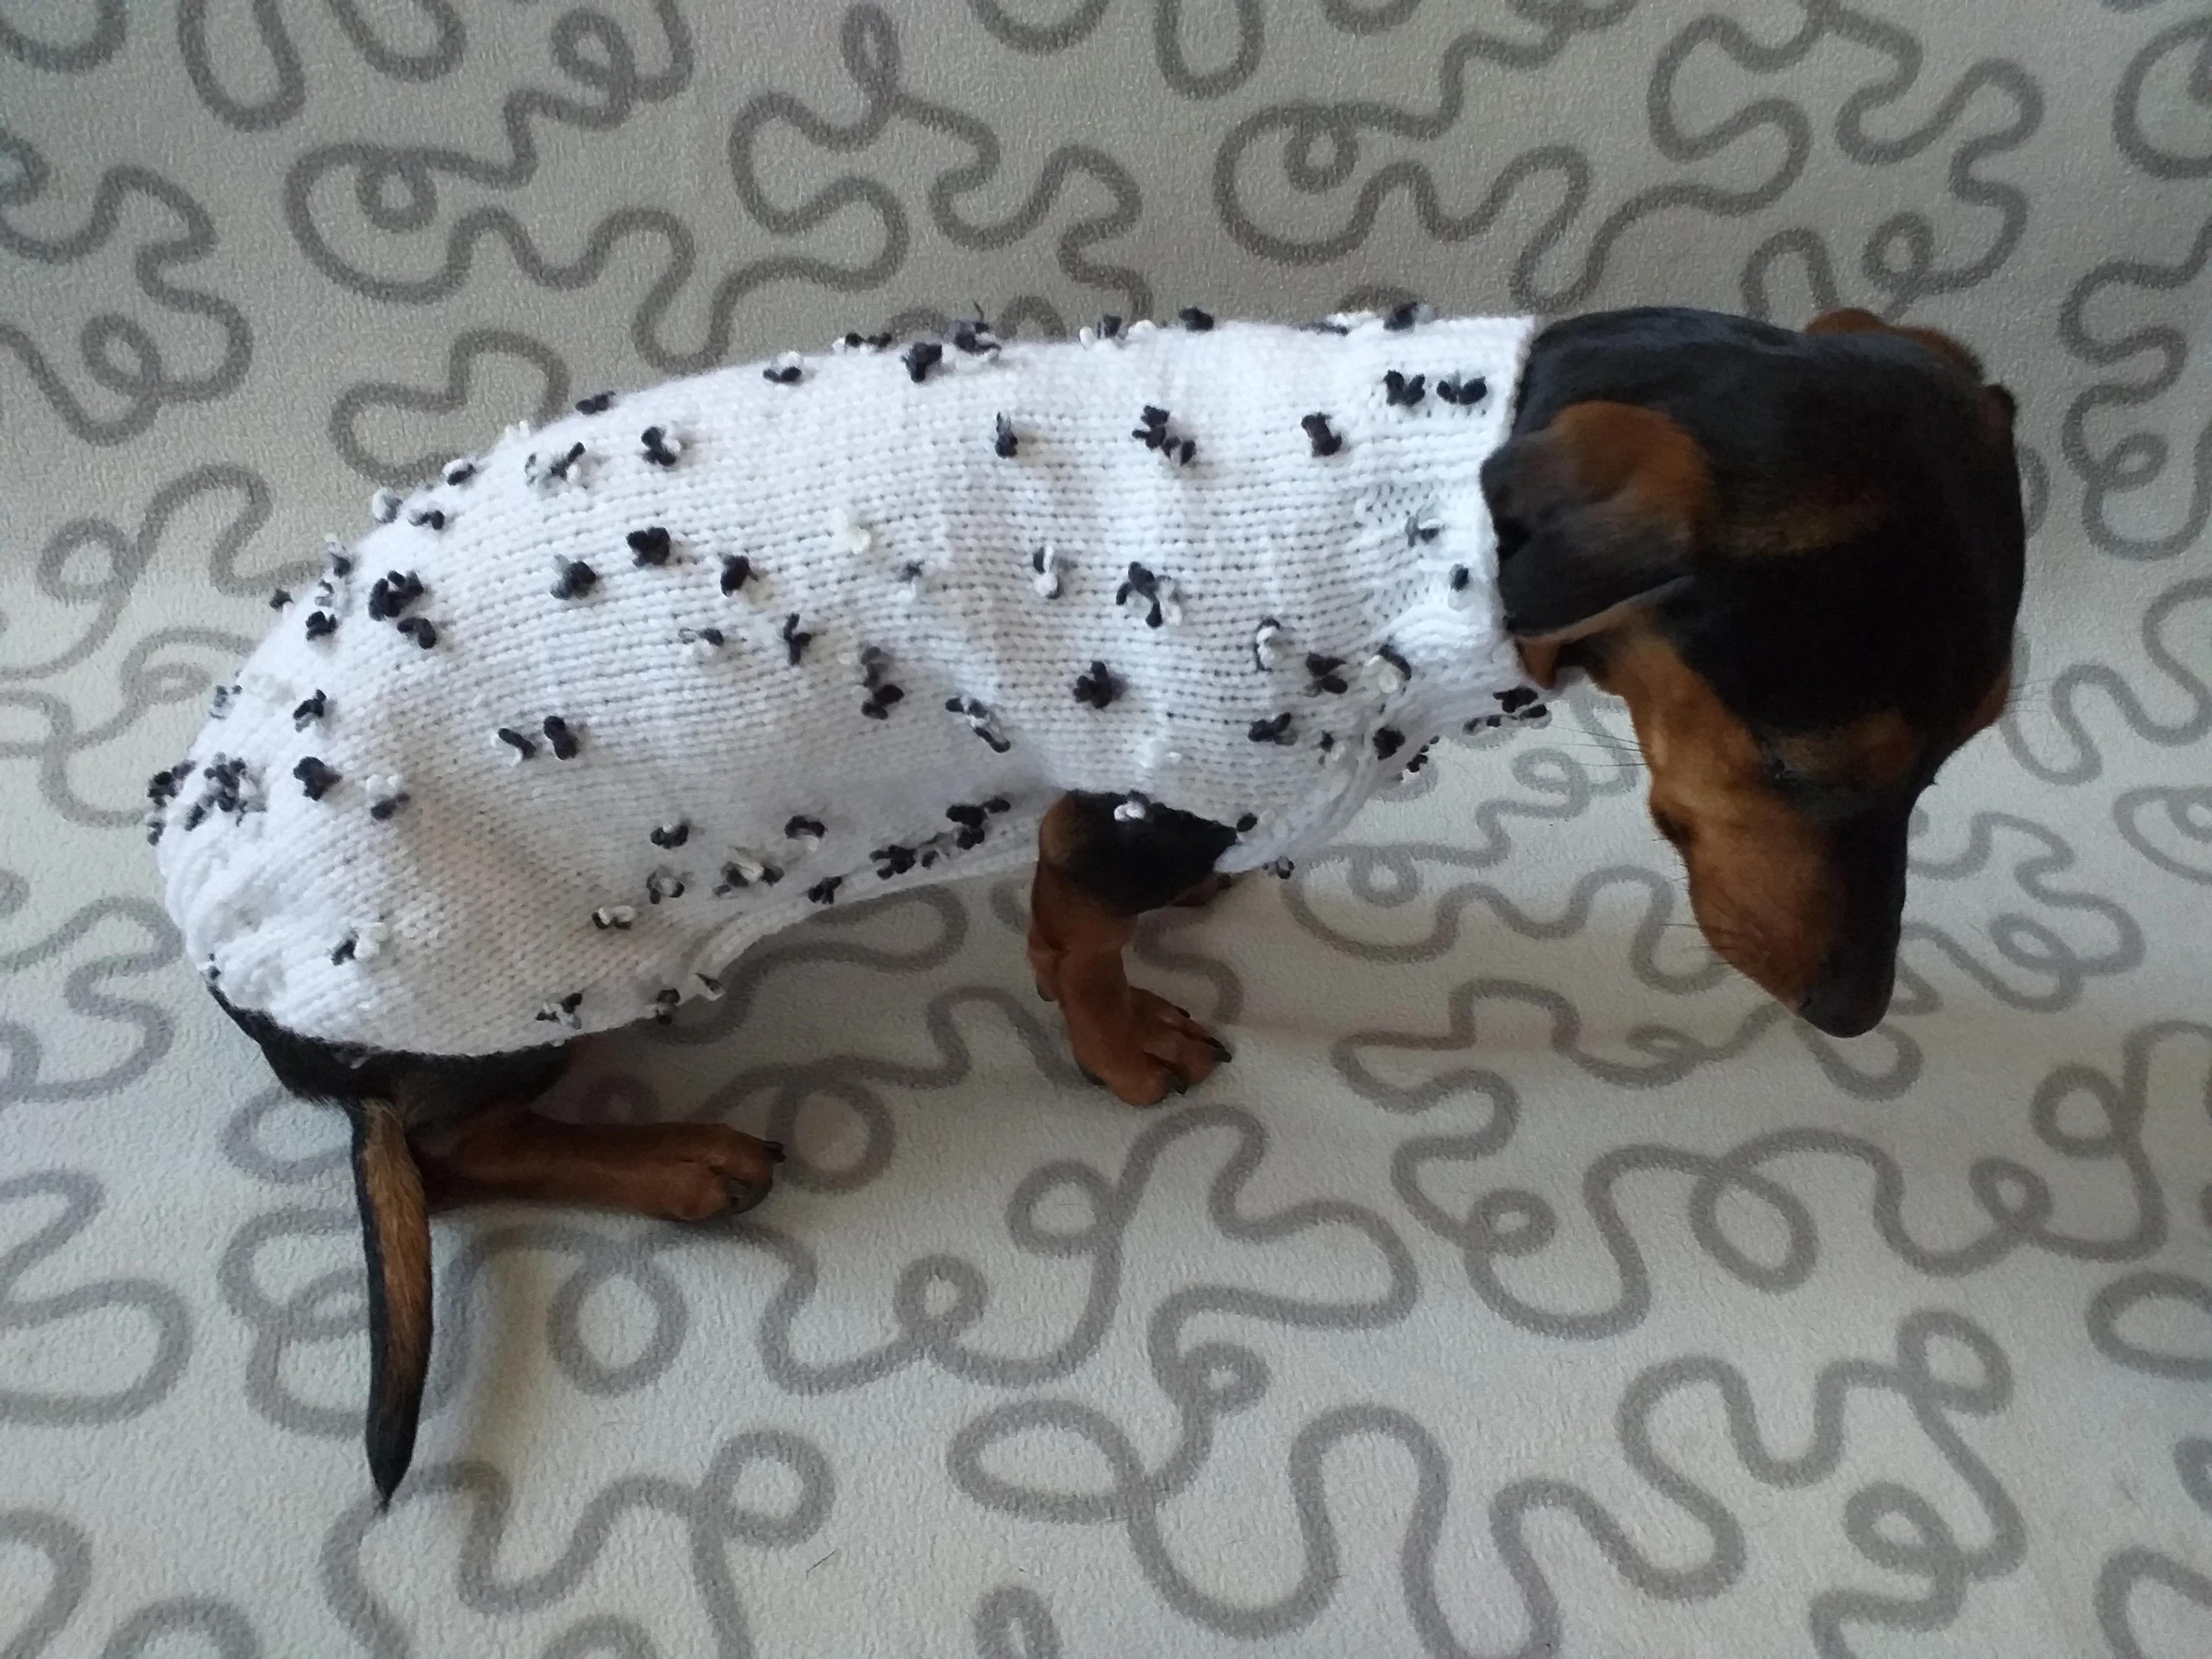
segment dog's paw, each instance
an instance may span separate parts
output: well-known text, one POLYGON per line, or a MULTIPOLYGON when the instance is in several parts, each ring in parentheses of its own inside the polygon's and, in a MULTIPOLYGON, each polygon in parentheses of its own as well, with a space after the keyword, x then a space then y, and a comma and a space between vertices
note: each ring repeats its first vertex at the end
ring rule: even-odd
POLYGON ((1155 994, 1132 987, 1128 993, 1128 1018, 1085 1033, 1075 1041, 1075 1058, 1085 1075, 1133 1106, 1150 1106, 1200 1083, 1231 1057, 1230 1049, 1183 1010, 1155 994))
POLYGON ((671 1219, 699 1222, 726 1212, 739 1214, 756 1206, 769 1194, 773 1182, 773 1165, 784 1158, 783 1148, 718 1124, 661 1125, 651 1152, 634 1165, 635 1185, 641 1200, 635 1208, 671 1219))

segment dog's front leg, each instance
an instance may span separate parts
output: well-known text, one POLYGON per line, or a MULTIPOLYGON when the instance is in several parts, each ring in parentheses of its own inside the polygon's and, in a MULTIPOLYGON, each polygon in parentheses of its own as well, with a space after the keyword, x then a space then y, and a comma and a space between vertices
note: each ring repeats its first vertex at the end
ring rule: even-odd
POLYGON ((1231 1055, 1228 1048, 1175 1004, 1127 983, 1122 957, 1140 914, 1211 889, 1212 863, 1235 833, 1199 818, 1154 806, 1142 820, 1116 818, 1115 797, 1078 793, 1065 796, 1049 810, 1041 827, 1027 950, 1040 992, 1062 1007, 1075 1059, 1086 1073, 1130 1104, 1148 1105, 1202 1080, 1231 1055))

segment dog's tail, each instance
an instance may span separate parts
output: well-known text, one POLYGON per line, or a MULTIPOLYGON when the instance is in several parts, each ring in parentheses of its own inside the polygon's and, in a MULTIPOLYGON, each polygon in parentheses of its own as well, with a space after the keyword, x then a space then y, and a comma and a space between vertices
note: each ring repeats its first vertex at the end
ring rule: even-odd
POLYGON ((432 1335, 431 1257, 427 1202, 398 1109, 388 1101, 365 1100, 351 1105, 353 1171, 366 1255, 371 1376, 364 1437, 368 1461, 381 1507, 387 1504, 411 1462, 432 1335))

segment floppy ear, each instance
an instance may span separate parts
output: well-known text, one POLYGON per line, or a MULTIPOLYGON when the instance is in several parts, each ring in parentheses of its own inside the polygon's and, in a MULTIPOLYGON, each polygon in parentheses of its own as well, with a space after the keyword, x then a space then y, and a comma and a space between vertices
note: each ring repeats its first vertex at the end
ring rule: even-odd
POLYGON ((1814 319, 1803 331, 1809 335, 1861 332, 1888 332, 1912 340, 1980 384, 1984 377, 1984 368, 1978 355, 1959 340, 1938 330, 1920 325, 1888 324, 1873 313, 1856 307, 1829 312, 1814 319))
POLYGON ((1980 386, 1985 404, 2001 436, 2008 438, 2017 413, 2017 400, 2009 389, 2000 384, 1984 384, 1986 370, 1978 356, 1961 342, 1941 331, 1919 325, 1892 325, 1863 308, 1850 307, 1826 313, 1808 323, 1804 331, 1808 335, 1887 331, 1914 341, 1980 386))
POLYGON ((1814 336, 1838 333, 1889 331, 1889 325, 1875 314, 1861 307, 1845 307, 1830 311, 1816 317, 1805 326, 1804 333, 1814 336))
POLYGON ((1664 415, 1637 405, 1589 400, 1567 405, 1541 430, 1512 439, 1484 463, 1481 482, 1497 532, 1500 586, 1508 630, 1522 641, 1555 643, 1598 631, 1690 575, 1690 558, 1711 506, 1713 488, 1705 457, 1693 440, 1664 415))

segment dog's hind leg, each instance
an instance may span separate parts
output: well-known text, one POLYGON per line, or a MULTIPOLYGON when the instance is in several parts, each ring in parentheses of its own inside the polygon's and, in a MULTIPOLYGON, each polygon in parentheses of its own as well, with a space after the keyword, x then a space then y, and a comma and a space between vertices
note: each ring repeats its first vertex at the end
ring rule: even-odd
POLYGON ((430 1201, 434 1207, 495 1199, 601 1205, 662 1218, 693 1221, 751 1208, 768 1194, 783 1148, 715 1123, 630 1125, 574 1124, 549 1118, 519 1105, 501 1105, 435 1130, 417 1132, 414 1148, 430 1201))

